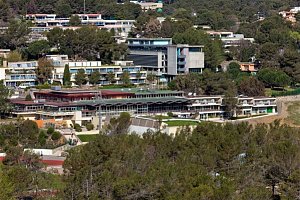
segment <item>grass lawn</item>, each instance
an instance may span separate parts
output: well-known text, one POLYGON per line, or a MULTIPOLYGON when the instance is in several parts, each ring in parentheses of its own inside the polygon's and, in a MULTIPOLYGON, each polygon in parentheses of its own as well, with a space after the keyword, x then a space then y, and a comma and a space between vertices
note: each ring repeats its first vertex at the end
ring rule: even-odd
POLYGON ((168 126, 192 126, 197 125, 200 123, 196 121, 180 120, 175 120, 173 121, 165 121, 164 123, 168 124, 168 126))
POLYGON ((157 115, 151 118, 158 120, 161 119, 163 120, 166 119, 172 119, 172 117, 159 115, 157 115))
POLYGON ((287 109, 288 115, 287 119, 291 121, 294 125, 300 125, 300 102, 294 102, 290 104, 287 109))
POLYGON ((91 135, 77 135, 78 138, 83 142, 87 142, 94 141, 98 136, 98 134, 95 134, 91 135))

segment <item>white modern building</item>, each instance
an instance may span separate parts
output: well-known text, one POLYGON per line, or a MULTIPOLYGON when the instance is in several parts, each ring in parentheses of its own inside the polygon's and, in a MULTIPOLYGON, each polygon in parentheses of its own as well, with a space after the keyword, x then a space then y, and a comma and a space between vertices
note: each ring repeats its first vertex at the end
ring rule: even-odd
POLYGON ((162 1, 152 2, 136 1, 131 1, 129 2, 134 3, 140 5, 143 11, 145 12, 149 10, 155 10, 159 12, 161 12, 163 7, 163 5, 162 1))
POLYGON ((225 31, 213 31, 209 30, 205 32, 210 35, 213 38, 217 38, 221 40, 225 48, 240 46, 242 42, 248 42, 252 43, 254 42, 254 38, 247 38, 242 34, 234 34, 233 32, 225 31))
MULTIPOLYGON (((82 25, 92 25, 102 29, 106 29, 110 30, 113 29, 118 36, 127 37, 129 32, 130 32, 135 20, 119 20, 103 19, 101 14, 75 14, 79 16, 82 25)), ((27 20, 31 21, 35 26, 31 28, 32 32, 37 33, 41 33, 49 31, 55 27, 61 27, 59 28, 70 29, 68 28, 75 29, 79 27, 71 27, 69 23, 70 19, 71 18, 60 18, 55 14, 28 14, 25 16, 26 20, 27 20)))
MULTIPOLYGON (((213 118, 223 118, 225 113, 224 104, 224 97, 220 95, 212 96, 198 96, 190 94, 186 97, 190 100, 190 104, 186 107, 188 107, 188 113, 195 113, 199 114, 199 119, 203 120, 207 120, 213 118)), ((260 115, 267 114, 273 114, 277 113, 277 109, 276 98, 270 97, 254 97, 239 96, 237 99, 237 106, 234 112, 234 116, 260 115)))
POLYGON ((38 62, 36 61, 16 62, 10 62, 8 64, 5 60, 2 67, 0 67, 0 80, 4 80, 4 84, 7 86, 11 87, 20 86, 22 83, 25 87, 25 85, 29 87, 35 85, 36 79, 36 75, 35 71, 37 66, 38 66, 38 62))
POLYGON ((264 114, 277 113, 277 111, 276 98, 260 97, 239 97, 238 99, 237 114, 244 115, 255 115, 264 114))
POLYGON ((191 113, 195 113, 199 114, 199 119, 204 120, 206 120, 212 118, 222 118, 224 113, 224 111, 222 108, 222 103, 223 99, 222 96, 197 96, 194 94, 189 94, 188 97, 191 103, 187 106, 188 108, 188 112, 191 113))
MULTIPOLYGON (((102 65, 101 61, 69 61, 67 55, 47 55, 46 58, 52 61, 54 66, 52 78, 48 82, 56 82, 63 83, 63 76, 65 65, 69 65, 69 69, 71 74, 71 82, 75 82, 75 75, 79 69, 83 69, 88 76, 95 71, 99 71, 101 75, 101 79, 100 84, 105 85, 110 84, 107 77, 108 73, 112 72, 115 77, 115 84, 122 84, 121 77, 124 72, 128 72, 131 83, 136 84, 144 84, 146 81, 147 72, 143 70, 141 66, 135 66, 132 61, 116 61, 111 65, 102 65)), ((38 61, 27 61, 25 62, 4 62, 3 67, 0 67, 0 80, 4 80, 4 85, 12 87, 21 86, 28 87, 37 85, 36 78, 36 69, 38 65, 38 61)))
POLYGON ((130 53, 129 51, 128 59, 133 61, 134 64, 142 66, 143 68, 156 74, 160 76, 165 75, 163 76, 173 77, 177 75, 184 74, 191 72, 201 73, 204 68, 204 54, 203 50, 204 46, 200 45, 194 45, 180 44, 174 45, 171 38, 128 38, 127 42, 130 53))

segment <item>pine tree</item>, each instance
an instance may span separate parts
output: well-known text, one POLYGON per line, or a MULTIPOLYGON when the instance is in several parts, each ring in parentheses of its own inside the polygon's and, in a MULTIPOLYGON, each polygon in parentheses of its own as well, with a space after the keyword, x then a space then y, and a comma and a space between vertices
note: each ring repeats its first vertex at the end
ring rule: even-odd
POLYGON ((87 81, 87 77, 84 70, 83 69, 79 69, 76 75, 75 76, 75 83, 81 87, 84 83, 85 85, 87 81))
POLYGON ((121 78, 120 78, 124 86, 129 86, 131 82, 130 79, 130 75, 128 71, 124 71, 122 75, 121 74, 121 78))
POLYGON ((99 71, 94 71, 94 73, 93 71, 89 77, 89 83, 93 85, 95 85, 100 82, 100 77, 101 75, 99 71))
POLYGON ((69 70, 69 66, 70 65, 66 64, 64 69, 63 78, 63 85, 66 86, 70 85, 71 84, 70 79, 71 79, 71 75, 69 70))

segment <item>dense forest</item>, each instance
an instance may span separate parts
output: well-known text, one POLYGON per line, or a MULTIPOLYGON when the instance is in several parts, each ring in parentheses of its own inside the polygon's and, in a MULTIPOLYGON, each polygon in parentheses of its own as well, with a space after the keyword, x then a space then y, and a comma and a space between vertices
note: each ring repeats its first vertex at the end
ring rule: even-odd
POLYGON ((254 127, 245 123, 231 124, 200 123, 193 131, 188 127, 182 127, 176 134, 171 136, 158 132, 149 131, 140 136, 134 134, 128 135, 124 126, 119 126, 122 122, 117 122, 116 128, 108 127, 108 134, 99 134, 94 141, 88 144, 74 148, 70 151, 64 165, 65 175, 62 177, 45 173, 40 169, 44 168, 38 163, 39 157, 28 153, 21 153, 22 149, 17 146, 12 146, 6 151, 8 155, 0 167, 0 199, 9 199, 28 194, 32 191, 44 188, 51 189, 56 192, 56 196, 50 199, 147 199, 232 200, 247 200, 288 199, 299 199, 300 173, 299 169, 300 147, 299 129, 291 128, 276 121, 269 125, 261 124, 254 127))
MULTIPOLYGON (((209 24, 216 28, 221 28, 237 21, 255 21, 258 14, 268 16, 277 11, 287 9, 292 6, 296 6, 300 3, 296 0, 246 0, 242 1, 238 0, 214 0, 210 1, 206 0, 164 0, 164 12, 158 15, 166 16, 183 17, 193 18, 197 24, 209 24)), ((0 0, 0 19, 7 20, 17 14, 36 13, 56 13, 62 16, 67 16, 73 13, 83 13, 83 0, 46 0, 42 1, 34 0, 0 0)), ((114 0, 86 0, 86 13, 100 13, 107 17, 117 18, 122 19, 122 18, 133 19, 141 15, 141 10, 138 5, 129 3, 129 0, 120 1, 114 0), (123 4, 117 4, 117 2, 126 2, 123 4)))
MULTIPOLYGON (((245 123, 228 124, 201 123, 193 131, 188 127, 183 127, 176 135, 171 136, 158 132, 147 132, 142 136, 125 134, 127 126, 120 126, 121 120, 115 119, 116 126, 109 126, 106 134, 100 134, 95 141, 71 150, 65 164, 65 173, 64 177, 41 172, 43 167, 39 163, 39 156, 23 152, 24 147, 54 147, 61 141, 61 136, 53 130, 39 130, 35 123, 28 120, 0 126, 0 152, 6 152, 7 156, 0 168, 0 199, 13 199, 19 196, 23 196, 34 190, 45 188, 53 189, 58 193, 56 199, 185 199, 221 200, 236 199, 242 200, 291 199, 299 199, 300 183, 300 131, 282 124, 278 121, 268 125, 262 124, 254 127, 245 123)), ((266 88, 296 86, 300 81, 300 22, 292 24, 283 20, 278 14, 278 10, 285 10, 293 6, 299 6, 299 0, 164 0, 164 11, 160 13, 152 11, 143 13, 140 7, 127 1, 123 5, 111 0, 86 0, 86 13, 102 13, 104 18, 113 19, 136 19, 136 24, 130 36, 159 37, 171 37, 175 43, 185 43, 193 45, 204 45, 206 71, 202 74, 189 74, 177 77, 168 85, 170 89, 209 95, 224 94, 226 100, 233 98, 238 94, 244 94, 250 96, 263 96, 266 88), (193 25, 209 25, 216 30, 230 30, 255 39, 255 43, 243 43, 238 47, 230 49, 230 53, 225 53, 221 41, 217 39, 213 40, 201 29, 195 29, 193 25), (254 56, 259 62, 262 69, 254 76, 241 72, 238 62, 230 62, 226 73, 221 70, 215 73, 223 61, 247 61, 254 56), (161 25, 155 17, 167 17, 161 25), (257 21, 260 16, 266 17, 264 21, 257 21)), ((67 17, 74 13, 83 13, 83 0, 0 0, 0 16, 1 24, 9 27, 0 34, 0 48, 9 48, 15 51, 10 54, 8 60, 15 61, 39 59, 39 64, 43 60, 43 56, 55 49, 55 53, 66 54, 75 59, 100 60, 108 64, 115 59, 126 59, 127 47, 123 44, 118 44, 113 39, 114 31, 97 30, 93 27, 83 27, 74 31, 56 28, 46 34, 47 40, 37 41, 30 44, 26 42, 30 24, 22 20, 20 16, 29 13, 56 13, 62 17, 67 17)), ((10 109, 8 101, 9 92, 1 83, 0 114, 6 113, 10 109)), ((47 80, 46 76, 38 76, 41 84, 47 80)), ((232 110, 232 101, 228 101, 228 110, 232 110)), ((40 67, 48 65, 45 61, 40 67)))
POLYGON ((206 199, 226 200, 231 199, 265 200, 279 195, 283 199, 299 199, 299 146, 299 130, 280 125, 278 121, 270 125, 260 125, 253 127, 243 123, 237 125, 227 124, 223 125, 219 124, 202 123, 193 132, 187 127, 182 129, 174 136, 169 136, 165 134, 149 132, 145 133, 142 138, 136 135, 119 134, 110 136, 101 135, 92 143, 72 150, 65 164, 66 180, 66 187, 64 193, 64 199, 191 199, 206 199))

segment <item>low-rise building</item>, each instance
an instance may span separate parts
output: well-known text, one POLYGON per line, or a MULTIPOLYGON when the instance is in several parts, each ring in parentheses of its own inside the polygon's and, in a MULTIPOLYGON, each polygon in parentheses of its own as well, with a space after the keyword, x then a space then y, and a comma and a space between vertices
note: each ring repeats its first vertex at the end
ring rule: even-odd
POLYGON ((284 18, 284 19, 293 23, 296 23, 297 22, 296 15, 296 14, 300 12, 300 7, 295 7, 293 8, 288 11, 282 11, 278 13, 284 18))
POLYGON ((209 30, 205 32, 211 36, 211 38, 217 38, 221 40, 223 44, 224 47, 226 48, 239 46, 244 42, 248 42, 252 43, 254 42, 254 38, 247 38, 242 34, 234 34, 233 32, 225 31, 213 31, 209 30))
MULTIPOLYGON (((93 91, 85 90, 53 90, 33 91, 34 95, 33 101, 25 101, 21 99, 16 99, 12 100, 14 107, 12 115, 16 117, 21 116, 25 118, 41 120, 45 120, 66 121, 66 124, 76 123, 81 124, 88 122, 92 123, 96 126, 102 126, 107 116, 117 116, 122 112, 129 112, 132 116, 164 114, 171 112, 180 117, 185 118, 192 118, 202 120, 209 120, 213 118, 218 119, 225 117, 225 105, 223 96, 198 96, 195 94, 190 94, 186 96, 181 91, 157 90, 146 88, 142 89, 136 88, 126 88, 124 89, 98 90, 93 91)), ((238 102, 234 110, 235 116, 244 116, 253 115, 272 114, 277 112, 276 98, 264 97, 246 97, 242 96, 237 98, 238 102)))
POLYGON ((3 63, 3 67, 0 67, 0 80, 4 80, 4 84, 7 86, 12 87, 20 86, 21 84, 26 85, 28 86, 26 87, 34 86, 36 83, 36 75, 35 71, 38 65, 38 61, 25 61, 23 62, 5 62, 3 63))
MULTIPOLYGON (((75 82, 75 75, 79 69, 83 69, 87 76, 90 76, 93 72, 98 71, 101 75, 99 84, 104 85, 110 84, 108 77, 108 73, 112 73, 115 77, 115 84, 122 84, 122 80, 121 77, 124 72, 128 72, 131 83, 136 84, 144 84, 146 81, 147 72, 143 70, 142 66, 136 66, 130 61, 116 61, 111 65, 102 65, 101 61, 70 61, 67 55, 47 55, 46 58, 52 61, 54 67, 51 79, 48 81, 52 83, 55 82, 63 83, 63 75, 65 66, 69 64, 69 70, 71 74, 71 82, 75 82)), ((38 61, 27 61, 25 62, 4 62, 3 67, 0 67, 0 80, 4 80, 4 84, 7 86, 12 87, 22 86, 27 87, 35 86, 37 84, 36 75, 36 69, 38 66, 38 61)))
MULTIPOLYGON (((116 34, 125 37, 127 37, 129 32, 130 32, 135 20, 121 20, 103 19, 101 14, 74 14, 79 16, 82 25, 92 25, 102 29, 114 30, 116 34)), ((71 18, 60 18, 55 14, 26 14, 25 19, 32 22, 35 26, 30 28, 33 33, 40 33, 47 32, 56 27, 58 27, 66 29, 75 29, 80 27, 71 27, 69 23, 70 19, 71 18)))
POLYGON ((240 63, 240 68, 242 72, 247 72, 252 74, 256 74, 259 70, 260 69, 260 65, 259 63, 247 62, 240 62, 239 65, 240 63))
POLYGON ((129 2, 134 3, 140 5, 143 11, 145 12, 149 10, 154 10, 158 12, 161 12, 163 8, 163 4, 161 0, 160 0, 156 2, 152 2, 136 1, 131 1, 129 2))
POLYGON ((224 113, 224 111, 222 108, 223 103, 222 100, 223 100, 222 96, 195 96, 189 95, 188 98, 190 100, 190 104, 188 106, 188 110, 189 112, 193 112, 199 114, 199 119, 202 120, 206 120, 210 118, 222 118, 224 113))
POLYGON ((253 97, 255 98, 247 97, 239 97, 238 100, 237 110, 237 114, 242 115, 255 115, 264 114, 277 113, 277 109, 276 98, 268 97, 253 97))

